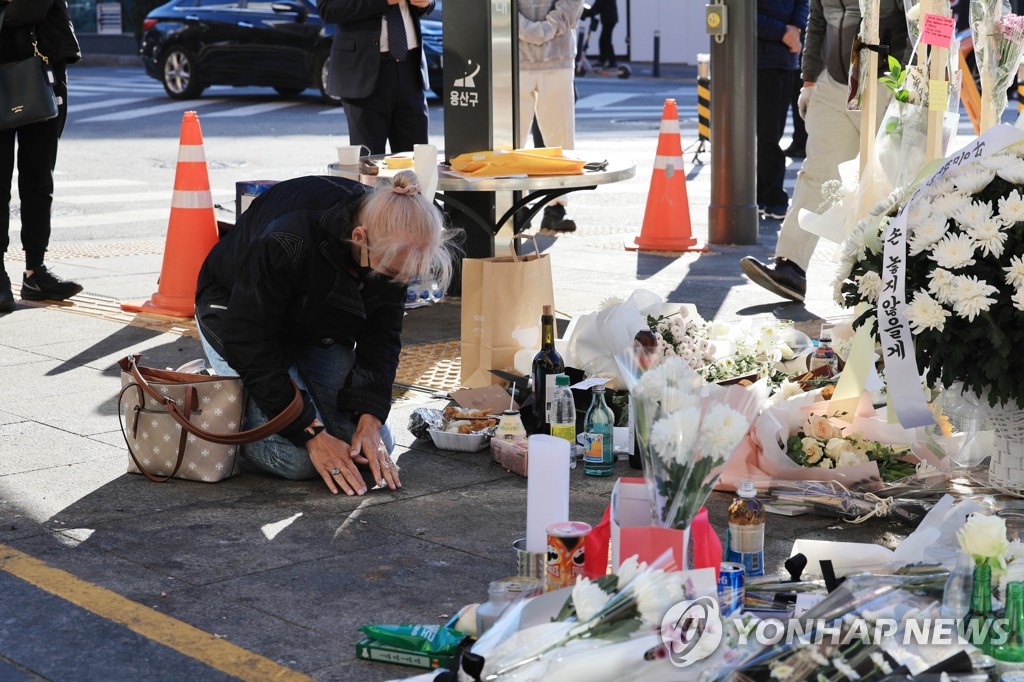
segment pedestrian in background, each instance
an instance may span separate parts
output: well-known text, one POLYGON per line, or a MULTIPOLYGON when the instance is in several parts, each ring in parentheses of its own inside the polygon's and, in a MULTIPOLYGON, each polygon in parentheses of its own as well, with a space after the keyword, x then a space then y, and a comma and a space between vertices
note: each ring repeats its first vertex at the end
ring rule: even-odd
POLYGON ((780 145, 785 129, 793 86, 798 77, 799 57, 802 47, 801 37, 807 22, 810 0, 758 0, 757 25, 757 186, 756 190, 759 209, 765 218, 782 220, 788 211, 789 198, 784 188, 786 157, 780 145))
MULTIPOLYGON (((859 151, 861 111, 848 111, 850 65, 854 37, 859 34, 861 21, 859 0, 811 0, 802 58, 803 86, 800 97, 800 113, 804 118, 808 134, 807 155, 798 174, 791 205, 780 230, 774 263, 765 264, 752 257, 744 257, 740 263, 742 272, 756 284, 780 296, 795 301, 803 301, 806 293, 806 273, 819 237, 800 228, 798 221, 800 208, 816 212, 822 202, 821 188, 827 181, 839 179, 838 165, 856 157, 859 151)), ((889 47, 889 53, 906 64, 909 40, 902 0, 879 0, 879 43, 889 47)), ((879 87, 876 121, 880 123, 889 99, 887 91, 879 87)), ((886 59, 879 59, 880 68, 885 64, 886 59)))
MULTIPOLYGON (((583 0, 519 0, 518 5, 520 145, 526 143, 534 117, 546 145, 569 150, 573 149, 575 136, 574 95, 575 59, 577 45, 576 28, 583 11, 583 0)), ((570 232, 576 229, 575 222, 566 218, 566 200, 561 196, 544 209, 541 224, 542 229, 570 232)))
POLYGON ((612 36, 614 28, 618 21, 617 0, 594 0, 591 6, 591 15, 600 20, 601 30, 599 40, 599 67, 614 68, 618 64, 612 42, 612 36))
POLYGON ((428 112, 425 94, 428 84, 424 76, 420 18, 434 9, 435 0, 317 0, 317 12, 324 21, 337 26, 332 45, 328 90, 329 95, 341 98, 348 124, 350 144, 367 146, 372 154, 385 154, 388 142, 392 153, 412 151, 414 145, 428 143, 428 112))
POLYGON ((21 240, 25 255, 25 268, 20 296, 27 300, 64 300, 82 291, 82 285, 55 276, 43 263, 51 235, 51 219, 54 185, 53 174, 57 158, 58 144, 67 118, 67 65, 81 60, 80 48, 64 0, 0 0, 0 9, 4 10, 0 41, 0 64, 31 58, 36 48, 44 56, 53 75, 59 113, 55 118, 12 129, 0 130, 0 192, 4 203, 0 208, 0 312, 11 312, 15 306, 10 279, 3 266, 2 258, 10 244, 10 207, 14 167, 17 162, 21 223, 21 240))
POLYGON ((369 486, 402 487, 397 468, 390 458, 394 443, 386 424, 399 357, 407 286, 414 278, 433 279, 445 290, 452 276, 453 233, 444 229, 440 211, 422 195, 414 172, 402 170, 391 183, 379 182, 375 189, 347 179, 312 176, 283 181, 255 199, 232 230, 209 253, 199 273, 196 298, 196 321, 204 351, 217 375, 241 376, 246 395, 245 428, 254 428, 280 413, 294 398, 293 380, 304 395, 302 414, 278 434, 242 447, 242 456, 256 468, 293 480, 321 478, 332 493, 363 494, 369 486))
POLYGON ((790 145, 784 151, 785 156, 794 159, 802 159, 806 157, 806 149, 807 135, 805 123, 799 112, 799 96, 803 86, 798 70, 797 75, 793 80, 793 89, 790 99, 789 114, 792 122, 793 132, 790 145))

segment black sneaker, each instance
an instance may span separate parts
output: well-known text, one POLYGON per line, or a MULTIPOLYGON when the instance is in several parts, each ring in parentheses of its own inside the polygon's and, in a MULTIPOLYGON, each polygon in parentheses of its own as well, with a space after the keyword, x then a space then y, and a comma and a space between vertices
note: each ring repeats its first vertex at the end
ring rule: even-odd
POLYGON ((31 276, 24 276, 21 292, 21 297, 26 300, 64 300, 81 292, 84 288, 77 283, 59 278, 53 274, 44 266, 37 267, 31 276))
POLYGON ((546 207, 544 210, 540 226, 542 230, 550 230, 564 232, 572 232, 576 230, 576 225, 574 221, 565 218, 566 212, 564 206, 556 204, 546 207))
POLYGON ((0 313, 5 313, 12 312, 15 308, 15 303, 10 280, 6 272, 0 271, 0 313))
POLYGON ((766 206, 762 212, 764 218, 772 220, 781 220, 785 219, 788 209, 788 205, 774 205, 772 206, 766 206))
POLYGON ((740 261, 741 270, 750 280, 769 291, 788 299, 798 302, 804 301, 806 290, 806 275, 804 270, 787 259, 779 257, 775 258, 775 265, 767 265, 748 255, 740 261))

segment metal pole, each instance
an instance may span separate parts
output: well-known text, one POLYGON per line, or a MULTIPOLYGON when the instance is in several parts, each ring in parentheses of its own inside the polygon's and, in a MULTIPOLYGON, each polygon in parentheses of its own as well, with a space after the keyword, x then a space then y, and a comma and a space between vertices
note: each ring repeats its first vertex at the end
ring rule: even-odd
POLYGON ((709 209, 709 243, 751 245, 757 243, 758 229, 758 215, 756 203, 756 157, 755 153, 756 99, 748 94, 756 92, 755 29, 755 3, 745 0, 721 0, 728 13, 727 34, 712 36, 711 47, 712 80, 711 89, 711 130, 716 132, 711 137, 711 193, 709 209))
POLYGON ((653 61, 652 76, 656 78, 660 76, 660 31, 654 31, 653 56, 653 61))

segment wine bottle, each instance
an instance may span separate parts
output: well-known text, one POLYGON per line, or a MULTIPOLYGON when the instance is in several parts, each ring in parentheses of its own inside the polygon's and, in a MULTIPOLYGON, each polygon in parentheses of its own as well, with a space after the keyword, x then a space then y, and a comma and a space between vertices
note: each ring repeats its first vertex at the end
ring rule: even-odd
POLYGON ((564 373, 564 361, 555 348, 555 326, 552 306, 544 304, 541 318, 542 336, 542 347, 533 359, 532 370, 534 405, 533 433, 550 433, 550 409, 555 386, 553 376, 564 373))

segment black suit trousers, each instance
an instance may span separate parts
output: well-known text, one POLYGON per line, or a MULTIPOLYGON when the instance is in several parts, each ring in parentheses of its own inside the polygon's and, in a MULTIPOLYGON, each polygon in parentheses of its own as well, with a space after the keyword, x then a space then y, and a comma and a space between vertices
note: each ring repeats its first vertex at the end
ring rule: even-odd
POLYGON ((420 68, 420 49, 411 51, 406 61, 398 62, 382 56, 378 77, 372 93, 366 98, 346 98, 342 100, 348 124, 350 144, 366 145, 374 155, 387 153, 386 145, 390 142, 390 153, 412 151, 414 145, 428 143, 428 112, 420 68))

